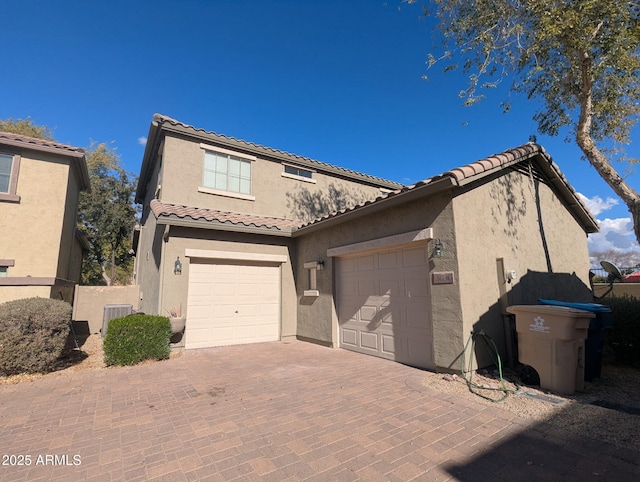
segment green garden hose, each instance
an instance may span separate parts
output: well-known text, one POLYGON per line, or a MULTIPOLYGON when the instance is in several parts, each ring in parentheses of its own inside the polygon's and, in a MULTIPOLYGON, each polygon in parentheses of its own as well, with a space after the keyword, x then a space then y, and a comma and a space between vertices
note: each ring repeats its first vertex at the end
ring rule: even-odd
POLYGON ((510 389, 506 387, 503 376, 501 359, 493 339, 482 330, 478 332, 472 331, 465 345, 461 358, 461 373, 467 384, 469 391, 487 400, 494 402, 500 402, 507 398, 510 393, 516 393, 520 391, 519 385, 516 389, 510 389), (497 388, 480 386, 472 381, 473 373, 473 354, 475 351, 475 335, 480 336, 484 341, 498 369, 501 387, 497 388), (499 391, 504 393, 499 399, 495 399, 478 392, 477 390, 499 391), (469 357, 468 369, 465 372, 465 355, 471 343, 471 354, 469 357), (467 372, 469 376, 467 379, 467 372))

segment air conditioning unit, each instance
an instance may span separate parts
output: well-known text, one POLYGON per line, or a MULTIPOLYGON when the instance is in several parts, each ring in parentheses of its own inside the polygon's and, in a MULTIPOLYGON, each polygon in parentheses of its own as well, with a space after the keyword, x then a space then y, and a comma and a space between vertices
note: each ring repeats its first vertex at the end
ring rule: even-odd
POLYGON ((110 304, 104 306, 103 316, 103 320, 101 332, 103 339, 106 335, 109 323, 112 319, 124 317, 132 314, 133 310, 133 306, 129 304, 110 304))

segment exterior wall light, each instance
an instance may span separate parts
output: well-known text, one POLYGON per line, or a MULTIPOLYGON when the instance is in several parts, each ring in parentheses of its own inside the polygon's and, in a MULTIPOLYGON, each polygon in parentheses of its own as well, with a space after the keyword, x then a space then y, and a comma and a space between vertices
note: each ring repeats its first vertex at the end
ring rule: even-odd
POLYGON ((324 261, 320 260, 321 261, 317 261, 316 265, 316 269, 319 271, 324 269, 324 261))
POLYGON ((182 264, 180 260, 179 256, 178 256, 174 264, 174 274, 177 275, 181 275, 182 273, 182 264))
POLYGON ((441 243, 440 239, 435 239, 435 244, 432 255, 433 258, 441 258, 443 253, 444 248, 442 243, 441 243))

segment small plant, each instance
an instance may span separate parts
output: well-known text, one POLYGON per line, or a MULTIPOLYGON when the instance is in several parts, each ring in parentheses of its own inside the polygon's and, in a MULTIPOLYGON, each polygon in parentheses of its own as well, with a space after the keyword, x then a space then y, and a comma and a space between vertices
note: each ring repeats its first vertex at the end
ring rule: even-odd
POLYGON ((59 300, 44 298, 27 298, 7 302, 0 305, 0 374, 11 375, 22 373, 37 373, 50 371, 55 368, 55 364, 62 354, 69 334, 70 328, 72 308, 69 303, 59 300))
POLYGON ((169 314, 171 318, 178 318, 182 317, 182 310, 181 303, 178 307, 174 307, 168 310, 166 310, 169 314))
POLYGON ((169 358, 170 348, 169 343, 171 335, 171 327, 168 317, 138 314, 112 320, 109 323, 106 336, 103 343, 105 365, 134 365, 147 359, 160 360, 169 358))

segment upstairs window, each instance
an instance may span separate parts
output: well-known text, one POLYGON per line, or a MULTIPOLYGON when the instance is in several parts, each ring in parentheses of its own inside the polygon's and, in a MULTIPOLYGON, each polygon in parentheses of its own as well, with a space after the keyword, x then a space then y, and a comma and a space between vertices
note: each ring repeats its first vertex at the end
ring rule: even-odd
POLYGON ((313 176, 314 171, 296 166, 287 164, 283 164, 282 177, 285 177, 307 182, 314 183, 316 182, 313 176))
POLYGON ((0 154, 0 201, 20 202, 20 197, 16 195, 18 175, 20 164, 20 155, 0 154))
POLYGON ((205 188, 249 195, 251 194, 251 161, 226 153, 209 151, 205 151, 204 164, 203 185, 205 188))
POLYGON ((13 156, 6 155, 4 154, 0 154, 0 193, 8 194, 10 189, 13 160, 13 156))

